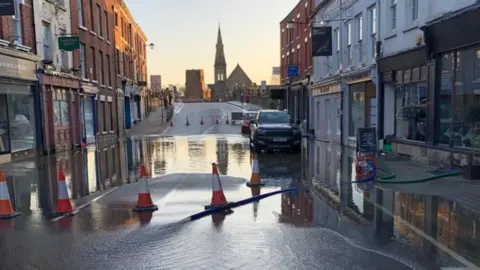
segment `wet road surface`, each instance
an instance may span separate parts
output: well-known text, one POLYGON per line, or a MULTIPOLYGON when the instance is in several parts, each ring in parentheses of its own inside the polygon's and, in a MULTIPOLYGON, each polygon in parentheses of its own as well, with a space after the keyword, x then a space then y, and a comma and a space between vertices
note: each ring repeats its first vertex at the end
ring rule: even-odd
POLYGON ((249 189, 245 184, 251 173, 251 159, 247 138, 239 135, 240 126, 225 125, 226 116, 240 108, 223 103, 184 104, 174 119, 174 126, 167 129, 162 136, 137 137, 119 142, 103 149, 89 148, 82 152, 65 154, 47 159, 30 161, 3 168, 9 178, 8 183, 15 206, 24 215, 13 220, 0 220, 0 269, 248 269, 255 267, 270 269, 436 269, 480 265, 478 231, 479 218, 460 205, 441 197, 399 192, 381 186, 344 184, 352 179, 352 160, 350 151, 318 142, 308 142, 302 154, 259 154, 260 175, 266 187, 249 189), (192 222, 178 222, 188 216, 201 211, 211 198, 211 164, 217 162, 225 194, 230 202, 284 188, 299 187, 299 193, 279 195, 234 209, 234 213, 226 216, 217 214, 192 222), (50 216, 56 200, 56 172, 59 166, 66 171, 69 193, 78 207, 115 187, 119 188, 84 207, 77 215, 52 222, 50 216), (159 207, 157 212, 137 214, 131 211, 137 197, 139 169, 141 163, 153 169, 149 184, 152 198, 159 207), (184 125, 188 115, 190 126, 184 125), (200 126, 200 118, 206 123, 200 126))

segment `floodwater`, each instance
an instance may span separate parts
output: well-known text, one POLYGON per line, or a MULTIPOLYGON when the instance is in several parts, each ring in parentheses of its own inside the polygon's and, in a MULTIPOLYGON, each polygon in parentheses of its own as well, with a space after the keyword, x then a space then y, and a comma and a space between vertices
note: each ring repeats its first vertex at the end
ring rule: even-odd
POLYGON ((133 139, 124 140, 100 149, 92 146, 77 152, 0 166, 6 174, 11 200, 16 210, 23 214, 14 222, 1 220, 2 256, 9 266, 29 265, 44 269, 53 262, 76 269, 146 269, 184 269, 188 267, 222 269, 243 269, 257 266, 269 269, 386 269, 434 269, 480 265, 479 215, 457 202, 444 197, 402 192, 370 184, 349 184, 354 178, 352 151, 315 142, 305 142, 303 154, 262 154, 257 158, 264 188, 249 189, 245 185, 251 174, 252 159, 247 138, 236 135, 202 135, 133 139), (283 188, 299 187, 299 192, 280 195, 235 209, 232 215, 216 215, 187 224, 171 226, 189 215, 201 211, 211 198, 211 162, 217 162, 227 200, 235 201, 283 188), (117 187, 122 187, 87 207, 74 217, 61 220, 60 224, 52 225, 51 214, 56 207, 58 168, 64 169, 69 194, 75 206, 80 206, 91 198, 117 187), (135 202, 141 164, 151 169, 150 191, 160 210, 154 213, 135 215, 130 211, 135 202), (43 258, 29 256, 23 257, 13 252, 13 248, 22 248, 43 258), (36 237, 50 251, 42 250, 40 243, 34 243, 36 237))

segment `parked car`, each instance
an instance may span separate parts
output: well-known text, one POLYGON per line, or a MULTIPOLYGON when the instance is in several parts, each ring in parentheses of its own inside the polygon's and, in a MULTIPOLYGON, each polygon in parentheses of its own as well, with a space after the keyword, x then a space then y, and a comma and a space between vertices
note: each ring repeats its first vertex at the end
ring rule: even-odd
POLYGON ((244 134, 250 134, 250 122, 256 118, 258 113, 256 112, 251 111, 249 112, 245 112, 243 115, 241 129, 241 133, 244 134))
POLYGON ((250 137, 250 145, 253 151, 258 152, 265 150, 273 150, 290 151, 298 154, 301 150, 301 144, 302 134, 297 122, 295 124, 291 116, 288 112, 275 110, 262 110, 258 112, 256 119, 250 121, 251 134, 250 137))

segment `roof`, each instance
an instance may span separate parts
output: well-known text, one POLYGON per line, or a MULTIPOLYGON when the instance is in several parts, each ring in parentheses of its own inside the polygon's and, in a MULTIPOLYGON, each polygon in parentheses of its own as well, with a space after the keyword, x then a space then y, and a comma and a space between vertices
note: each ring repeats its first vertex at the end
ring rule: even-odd
POLYGON ((299 6, 302 2, 303 1, 298 1, 298 2, 291 10, 285 18, 284 16, 284 20, 283 18, 280 23, 284 23, 290 21, 292 16, 292 12, 293 14, 299 6))

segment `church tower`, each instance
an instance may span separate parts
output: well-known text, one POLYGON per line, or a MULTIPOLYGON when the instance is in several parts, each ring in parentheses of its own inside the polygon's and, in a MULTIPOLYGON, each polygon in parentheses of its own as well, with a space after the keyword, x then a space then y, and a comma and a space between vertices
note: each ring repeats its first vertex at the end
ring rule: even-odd
POLYGON ((227 80, 226 63, 224 51, 224 48, 221 33, 220 25, 219 23, 218 30, 217 39, 216 50, 214 68, 214 83, 216 84, 219 82, 224 82, 227 80))

